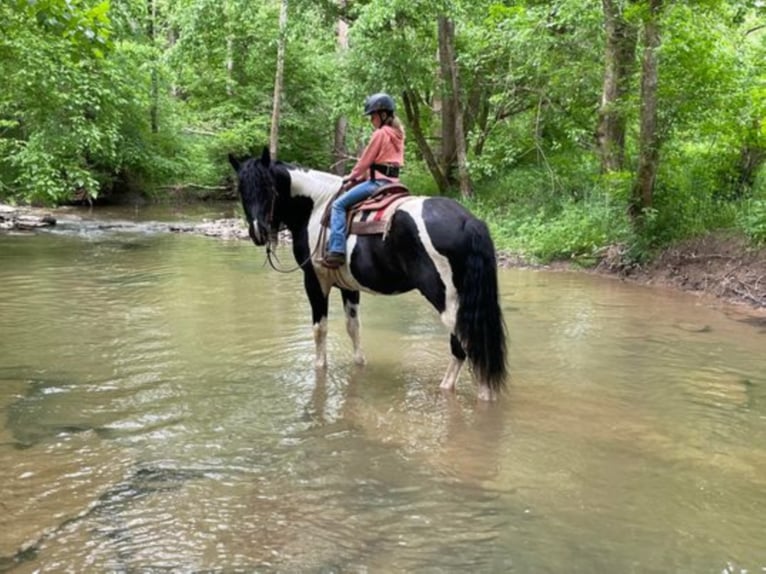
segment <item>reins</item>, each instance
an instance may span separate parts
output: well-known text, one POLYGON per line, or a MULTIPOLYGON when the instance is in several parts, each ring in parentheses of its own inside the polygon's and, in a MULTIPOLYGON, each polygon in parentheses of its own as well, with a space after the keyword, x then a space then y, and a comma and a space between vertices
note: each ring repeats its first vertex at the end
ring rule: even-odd
POLYGON ((267 260, 272 269, 278 272, 288 274, 298 270, 311 261, 316 253, 318 245, 316 246, 305 260, 294 267, 287 269, 281 268, 281 262, 276 254, 276 251, 272 247, 272 241, 269 240, 266 247, 267 260), (278 263, 280 267, 274 264, 274 260, 278 263))

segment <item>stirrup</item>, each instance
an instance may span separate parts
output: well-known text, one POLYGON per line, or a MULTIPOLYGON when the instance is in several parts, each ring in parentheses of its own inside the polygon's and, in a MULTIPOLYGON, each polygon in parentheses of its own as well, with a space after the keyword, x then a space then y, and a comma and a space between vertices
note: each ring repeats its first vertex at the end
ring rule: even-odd
POLYGON ((330 269, 336 269, 344 265, 346 261, 345 253, 333 252, 329 252, 319 261, 323 266, 330 269))

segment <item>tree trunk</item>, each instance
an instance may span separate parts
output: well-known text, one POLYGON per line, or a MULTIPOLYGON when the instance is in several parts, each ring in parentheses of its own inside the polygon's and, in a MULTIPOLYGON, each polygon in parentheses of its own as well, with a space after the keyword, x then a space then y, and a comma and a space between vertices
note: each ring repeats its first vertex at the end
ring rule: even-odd
POLYGON ((276 159, 278 152, 278 143, 281 95, 283 90, 284 63, 287 33, 287 16, 288 0, 280 0, 279 33, 276 76, 275 80, 273 102, 273 108, 271 126, 269 151, 272 159, 276 159))
POLYGON ((452 184, 457 183, 454 174, 457 162, 456 113, 457 94, 453 92, 453 70, 450 47, 450 35, 453 30, 450 20, 445 16, 439 16, 437 21, 438 35, 439 83, 441 87, 439 101, 439 111, 441 118, 441 131, 440 135, 441 143, 439 154, 441 170, 452 184))
MULTIPOLYGON (((167 35, 166 42, 167 40, 168 49, 171 49, 175 46, 177 38, 176 30, 174 29, 173 25, 169 25, 167 31, 167 35)), ((170 87, 170 92, 173 98, 179 97, 180 91, 178 85, 173 82, 170 87)))
MULTIPOLYGON (((334 134, 334 145, 333 172, 341 176, 346 173, 346 165, 348 155, 346 145, 346 138, 348 121, 345 116, 341 115, 336 118, 334 134)), ((347 0, 338 0, 337 4, 340 14, 337 24, 337 48, 341 54, 345 54, 348 50, 349 46, 348 37, 348 23, 344 20, 347 0)))
MULTIPOLYGON (((150 77, 151 79, 150 96, 150 124, 152 133, 158 133, 159 129, 159 84, 156 58, 152 58, 150 77)), ((155 48, 156 38, 157 4, 157 0, 149 0, 149 21, 148 26, 149 38, 153 48, 155 48)))
POLYGON ((420 152, 432 176, 437 184, 440 194, 446 194, 450 186, 436 159, 429 145, 422 128, 419 111, 417 94, 412 89, 408 89, 403 92, 402 97, 406 116, 407 116, 410 132, 414 136, 420 152))
POLYGON ((473 189, 467 167, 466 139, 464 130, 463 113, 460 103, 460 92, 459 73, 456 60, 455 47, 455 38, 454 21, 445 17, 440 17, 440 28, 442 27, 441 21, 444 20, 444 47, 447 72, 450 83, 452 113, 454 114, 454 141, 457 164, 460 193, 463 198, 473 197, 473 189))
POLYGON ((625 115, 621 107, 624 97, 629 91, 631 78, 634 70, 635 52, 637 41, 637 33, 635 27, 627 23, 623 18, 617 0, 602 0, 603 7, 606 37, 604 78, 597 130, 597 141, 601 162, 602 173, 622 170, 624 163, 626 120, 625 115))
POLYGON ((231 4, 232 0, 224 0, 223 5, 223 9, 225 17, 226 37, 226 52, 225 57, 226 79, 226 90, 227 96, 233 96, 234 90, 233 74, 234 58, 234 31, 233 33, 234 24, 232 14, 233 12, 231 4))
POLYGON ((641 83, 640 129, 638 173, 633 187, 632 196, 631 214, 635 223, 642 226, 644 210, 653 207, 653 192, 659 161, 659 140, 657 128, 658 94, 657 95, 658 69, 657 51, 661 43, 659 20, 663 0, 649 0, 650 10, 644 24, 644 44, 641 83))

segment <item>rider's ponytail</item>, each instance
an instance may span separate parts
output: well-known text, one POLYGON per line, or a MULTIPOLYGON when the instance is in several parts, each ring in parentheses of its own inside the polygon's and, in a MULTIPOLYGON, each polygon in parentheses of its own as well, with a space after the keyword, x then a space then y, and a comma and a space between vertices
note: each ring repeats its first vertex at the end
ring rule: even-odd
POLYGON ((405 136, 405 132, 404 127, 399 118, 392 114, 387 114, 385 119, 382 123, 392 128, 396 131, 403 137, 405 136))

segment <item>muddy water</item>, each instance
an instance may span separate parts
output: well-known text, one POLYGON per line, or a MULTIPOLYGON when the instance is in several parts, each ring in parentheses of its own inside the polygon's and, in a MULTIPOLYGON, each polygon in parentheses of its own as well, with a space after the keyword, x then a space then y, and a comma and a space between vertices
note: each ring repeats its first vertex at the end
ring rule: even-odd
POLYGON ((331 304, 328 371, 320 374, 312 368, 313 344, 300 278, 264 269, 262 253, 247 243, 165 234, 92 232, 0 237, 0 571, 29 572, 91 571, 468 572, 761 572, 766 564, 766 324, 733 309, 710 305, 694 297, 582 275, 513 270, 500 273, 502 303, 510 333, 512 380, 504 400, 494 405, 477 404, 469 376, 463 374, 456 395, 444 396, 436 388, 447 362, 448 340, 435 315, 418 296, 363 297, 362 316, 368 367, 354 369, 336 295, 331 304))

